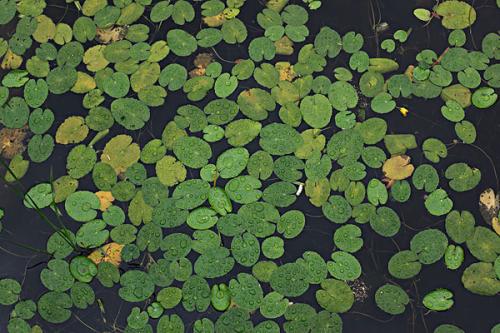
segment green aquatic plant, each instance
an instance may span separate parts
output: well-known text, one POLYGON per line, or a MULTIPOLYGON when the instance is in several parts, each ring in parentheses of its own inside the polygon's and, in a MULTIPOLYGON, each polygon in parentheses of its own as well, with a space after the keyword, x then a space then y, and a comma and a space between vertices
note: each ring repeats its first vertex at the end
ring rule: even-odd
MULTIPOLYGON (((379 310, 393 316, 425 308, 431 311, 446 311, 455 306, 454 292, 440 285, 420 296, 415 281, 427 265, 440 265, 459 277, 465 289, 477 295, 497 297, 500 290, 500 237, 498 184, 484 184, 492 170, 479 169, 477 160, 450 152, 457 146, 471 147, 490 160, 496 178, 494 161, 475 142, 482 134, 472 113, 495 112, 500 73, 500 36, 489 31, 478 46, 470 29, 481 20, 481 11, 471 2, 452 0, 438 2, 433 8, 415 8, 414 15, 428 24, 439 22, 448 46, 441 49, 418 49, 408 65, 398 58, 419 27, 393 29, 375 20, 376 1, 370 1, 377 53, 371 52, 371 37, 352 30, 341 34, 328 25, 316 28, 312 22, 325 1, 270 0, 260 3, 241 0, 187 0, 67 1, 65 7, 53 1, 1 0, 0 25, 10 30, 0 38, 0 151, 5 183, 12 187, 26 209, 33 210, 52 230, 44 252, 50 256, 39 272, 44 294, 25 296, 20 282, 5 276, 0 279, 0 305, 9 306, 8 333, 41 332, 46 323, 58 325, 74 318, 91 331, 96 330, 77 315, 97 303, 105 329, 122 332, 280 332, 342 332, 345 314, 365 298, 363 252, 373 235, 381 243, 405 231, 408 246, 395 250, 384 264, 392 280, 380 281, 369 294, 379 310), (429 137, 412 129, 411 117, 420 117, 409 100, 433 100, 433 109, 455 135, 452 142, 437 130, 429 137), (114 288, 117 298, 133 304, 122 323, 109 323, 100 293, 105 288, 114 288), (409 226, 398 208, 411 200, 420 203, 420 215, 441 222, 420 230, 409 226), (331 247, 320 253, 310 250, 303 238, 306 233, 322 232, 315 222, 330 226, 331 247), (486 221, 476 221, 473 212, 460 209, 460 196, 479 194, 483 186, 497 187, 480 196, 480 211, 486 221), (52 156, 62 156, 64 167, 54 178, 32 181, 29 171, 42 169, 53 162, 52 156), (82 109, 61 110, 57 101, 67 96, 79 96, 82 109), (290 245, 305 244, 297 258, 290 258, 290 245), (180 309, 196 314, 198 319, 190 326, 180 309), (394 131, 394 119, 406 120, 405 130, 394 131), (70 14, 56 19, 51 10, 61 7, 70 14)), ((0 211, 3 226, 13 222, 9 206, 0 211)), ((442 324, 434 332, 463 332, 458 326, 442 324)))

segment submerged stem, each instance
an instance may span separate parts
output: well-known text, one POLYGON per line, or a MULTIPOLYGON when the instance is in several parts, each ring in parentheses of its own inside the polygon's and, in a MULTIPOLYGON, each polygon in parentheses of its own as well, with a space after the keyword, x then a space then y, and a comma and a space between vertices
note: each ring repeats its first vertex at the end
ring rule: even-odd
MULTIPOLYGON (((28 250, 42 254, 45 254, 50 256, 53 255, 45 250, 44 250, 27 245, 13 240, 8 239, 4 238, 6 239, 1 239, 1 240, 12 244, 26 249, 28 250)), ((0 248, 6 252, 10 252, 9 251, 3 248, 0 248)), ((17 255, 13 253, 10 253, 17 256, 22 257, 21 255, 17 255)), ((31 257, 27 257, 25 258, 29 258, 31 257)))
POLYGON ((13 189, 14 193, 23 200, 27 201, 31 207, 31 208, 35 209, 36 212, 43 221, 44 221, 56 232, 74 249, 76 249, 76 245, 72 241, 63 231, 68 229, 64 228, 59 228, 44 214, 40 208, 26 190, 24 186, 20 180, 10 167, 4 160, 3 158, 0 158, 0 164, 2 164, 12 176, 15 180, 15 181, 21 188, 24 194, 17 188, 11 184, 7 182, 4 183, 13 189))

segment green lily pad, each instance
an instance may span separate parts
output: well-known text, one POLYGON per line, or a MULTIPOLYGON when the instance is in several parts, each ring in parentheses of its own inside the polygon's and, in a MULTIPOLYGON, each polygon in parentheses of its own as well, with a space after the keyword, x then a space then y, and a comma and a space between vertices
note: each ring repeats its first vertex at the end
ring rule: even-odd
POLYGON ((316 300, 320 306, 328 311, 336 313, 343 313, 348 311, 352 306, 354 302, 354 295, 350 287, 346 282, 333 279, 325 279, 321 284, 321 288, 316 293, 316 300))
POLYGON ((82 282, 89 283, 97 273, 97 266, 91 260, 86 257, 82 256, 77 256, 71 260, 70 265, 70 269, 71 273, 77 280, 82 282))
POLYGON ((68 196, 65 202, 65 208, 68 214, 75 220, 79 222, 84 222, 92 220, 97 216, 96 210, 100 207, 100 203, 98 197, 94 193, 87 191, 77 191, 68 196))
POLYGON ((37 306, 40 316, 45 320, 50 323, 59 324, 64 322, 70 319, 71 315, 71 311, 69 309, 72 305, 71 299, 69 295, 65 293, 55 291, 51 291, 44 294, 39 298, 37 306))
POLYGON ((448 196, 447 192, 443 189, 439 188, 430 193, 425 200, 425 206, 429 213, 436 216, 441 216, 446 214, 452 210, 453 206, 453 202, 448 196))
POLYGON ((476 18, 476 12, 474 8, 464 1, 459 1, 454 0, 442 3, 437 6, 436 11, 438 15, 442 16, 442 24, 445 28, 450 29, 462 29, 466 28, 470 26, 475 22, 476 18))
POLYGON ((0 304, 5 305, 10 305, 15 303, 19 300, 19 296, 21 292, 21 286, 18 281, 11 279, 7 278, 0 280, 0 304))
POLYGON ((394 315, 402 314, 405 310, 406 306, 410 301, 408 296, 406 292, 400 287, 396 285, 390 284, 386 284, 378 288, 375 294, 375 301, 378 307, 385 312, 389 314, 394 315))

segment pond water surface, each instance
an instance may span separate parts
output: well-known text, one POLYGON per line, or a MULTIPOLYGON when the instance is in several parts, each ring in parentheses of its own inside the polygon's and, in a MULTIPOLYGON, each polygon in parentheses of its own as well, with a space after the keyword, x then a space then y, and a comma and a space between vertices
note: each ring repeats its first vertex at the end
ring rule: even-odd
MULTIPOLYGON (((386 268, 388 260, 398 249, 408 248, 410 239, 416 232, 432 226, 444 230, 443 218, 432 217, 424 211, 423 193, 414 191, 409 202, 402 204, 393 202, 388 205, 396 210, 404 222, 400 232, 391 239, 384 238, 363 227, 364 247, 356 255, 364 269, 361 279, 369 289, 369 297, 362 302, 356 302, 350 312, 341 315, 346 333, 432 332, 440 323, 454 324, 471 333, 488 332, 499 320, 500 301, 498 297, 481 297, 464 290, 460 280, 464 268, 474 260, 468 252, 460 271, 449 271, 442 261, 424 267, 415 280, 397 282, 408 292, 412 300, 404 314, 392 317, 379 310, 374 302, 373 293, 381 285, 392 280, 386 268), (440 313, 428 311, 421 306, 421 297, 430 291, 442 287, 453 291, 455 303, 451 310, 440 313)), ((313 35, 322 25, 329 25, 342 34, 354 30, 372 38, 365 38, 371 56, 376 55, 376 39, 373 32, 372 5, 374 9, 375 23, 387 22, 390 28, 378 38, 388 37, 397 29, 414 28, 409 40, 395 55, 402 68, 414 62, 416 53, 423 48, 430 48, 438 53, 447 47, 447 34, 436 21, 426 27, 411 15, 416 6, 432 7, 433 1, 420 0, 416 3, 410 0, 323 0, 323 8, 311 14, 308 26, 313 35)), ((477 145, 492 157, 492 162, 478 149, 468 145, 457 145, 449 150, 448 158, 436 166, 441 175, 448 164, 466 160, 481 170, 483 176, 480 184, 474 190, 453 196, 456 209, 472 211, 477 221, 484 224, 478 210, 477 200, 481 191, 488 187, 497 187, 493 166, 500 166, 500 113, 497 106, 483 111, 470 106, 467 110, 467 119, 474 123, 478 131, 477 145)), ((405 119, 397 111, 385 116, 391 133, 414 133, 420 143, 427 137, 437 137, 449 144, 455 137, 452 124, 442 118, 440 111, 441 101, 437 99, 431 101, 407 99, 402 102, 411 111, 405 119)), ((39 320, 46 332, 92 332, 82 321, 99 332, 112 332, 112 323, 116 321, 118 326, 123 327, 131 305, 120 300, 117 293, 118 288, 104 289, 94 281, 97 298, 102 299, 105 309, 104 318, 96 303, 87 310, 75 312, 81 321, 75 318, 61 325, 53 326, 39 320)), ((328 259, 333 249, 332 235, 337 226, 321 216, 321 210, 312 206, 304 195, 288 209, 299 209, 308 214, 305 231, 298 237, 285 242, 285 255, 278 261, 285 262, 293 261, 307 250, 313 250, 328 259)), ((2 237, 43 248, 51 231, 34 212, 25 208, 19 198, 6 186, 0 189, 0 205, 6 210, 2 237)), ((6 242, 2 242, 1 246, 22 256, 16 256, 0 251, 0 278, 9 277, 24 281, 22 297, 36 299, 45 291, 38 277, 48 258, 6 242)), ((128 133, 143 145, 153 137, 160 137, 165 124, 173 118, 177 107, 187 102, 181 93, 171 93, 167 98, 166 106, 152 109, 152 118, 141 132, 128 133)), ((57 145, 51 159, 39 165, 32 164, 29 172, 22 180, 26 188, 49 179, 51 173, 56 177, 64 174, 68 148, 57 145)), ((486 33, 498 30, 498 12, 494 10, 495 1, 474 1, 478 12, 478 19, 471 32, 477 45, 486 33)), ((46 104, 56 115, 56 124, 60 123, 69 115, 85 115, 87 111, 81 106, 81 96, 71 94, 62 96, 50 96, 46 104)), ((225 48, 218 47, 217 51, 221 58, 233 60, 246 56, 246 46, 225 48)), ((242 15, 246 23, 263 7, 258 1, 248 0, 242 15)), ((175 310, 183 319, 189 332, 195 320, 208 314, 188 313, 179 306, 175 310)), ((319 308, 314 297, 317 285, 294 301, 308 303, 319 308)), ((0 331, 4 333, 9 314, 7 307, 0 307, 0 331)), ((417 149, 408 153, 417 165, 425 161, 417 149)), ((65 9, 51 7, 48 12, 51 17, 61 16, 65 9)), ((345 59, 340 57, 330 64, 327 73, 340 64, 345 64, 345 59)), ((213 145, 215 157, 227 148, 227 144, 213 145)), ((75 15, 73 7, 69 6, 64 21, 69 23, 75 15)), ((84 189, 93 188, 88 176, 79 186, 84 189)), ((250 35, 262 33, 254 21, 253 28, 248 26, 250 35)), ((249 270, 237 265, 230 275, 249 270)), ((115 127, 110 136, 128 132, 115 127)), ((475 49, 469 33, 466 48, 475 49)), ((251 318, 256 323, 263 320, 257 312, 251 318)), ((275 111, 265 123, 278 120, 275 111)), ((165 24, 158 34, 164 36, 169 27, 165 24)), ((217 318, 218 313, 209 313, 208 317, 217 318)), ((258 148, 256 144, 246 148, 254 150, 258 148)), ((74 230, 79 226, 68 223, 74 230)), ((282 60, 291 60, 281 55, 282 60)), ((65 6, 64 2, 58 1, 61 6, 65 6)), ((103 149, 101 144, 95 149, 103 149)))

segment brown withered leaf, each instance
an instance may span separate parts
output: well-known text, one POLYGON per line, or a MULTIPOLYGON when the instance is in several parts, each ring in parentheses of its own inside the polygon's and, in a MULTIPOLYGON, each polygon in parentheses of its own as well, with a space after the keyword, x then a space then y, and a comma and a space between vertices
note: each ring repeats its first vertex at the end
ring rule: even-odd
POLYGON ((189 74, 190 78, 201 76, 203 76, 205 74, 206 70, 205 68, 199 68, 197 67, 190 71, 189 74))
POLYGON ((213 60, 213 55, 209 53, 201 53, 196 56, 196 57, 194 61, 195 68, 189 72, 189 74, 191 78, 198 76, 203 76, 205 73, 207 67, 213 60))
POLYGON ((96 38, 99 43, 103 44, 107 44, 118 41, 122 40, 126 35, 128 30, 127 27, 123 26, 112 26, 114 27, 106 28, 107 29, 97 28, 96 31, 96 38))
POLYGON ((295 73, 292 65, 288 62, 276 62, 275 66, 279 73, 280 80, 283 81, 287 81, 291 82, 296 76, 296 73, 295 73))
POLYGON ((25 141, 28 135, 27 126, 18 129, 4 128, 0 130, 0 151, 2 156, 7 159, 11 159, 15 156, 24 152, 26 148, 25 141))
POLYGON ((495 218, 498 225, 498 215, 500 208, 500 196, 494 192, 494 190, 490 188, 485 189, 480 195, 479 200, 479 209, 482 216, 486 223, 490 225, 494 225, 493 221, 495 218))
POLYGON ((207 26, 212 27, 218 27, 222 25, 226 20, 226 19, 223 13, 220 13, 220 14, 213 16, 205 17, 204 16, 203 21, 207 26))
POLYGON ((8 49, 0 65, 0 68, 8 70, 9 69, 16 69, 20 67, 23 61, 22 57, 16 54, 10 49, 8 49))
POLYGON ((213 55, 210 53, 201 53, 197 55, 194 61, 194 65, 197 67, 201 67, 206 68, 213 60, 213 55))

